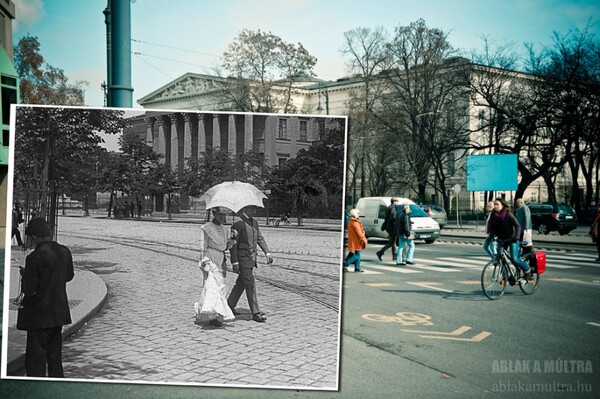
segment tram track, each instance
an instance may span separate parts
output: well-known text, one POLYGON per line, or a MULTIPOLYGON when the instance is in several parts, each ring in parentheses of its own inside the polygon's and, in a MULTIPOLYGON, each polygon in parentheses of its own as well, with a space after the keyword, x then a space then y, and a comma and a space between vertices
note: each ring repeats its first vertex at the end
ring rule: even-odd
MULTIPOLYGON (((341 278, 340 274, 320 272, 302 266, 309 263, 314 267, 321 267, 336 271, 340 270, 339 265, 339 258, 318 256, 305 253, 300 254, 288 252, 280 252, 272 251, 272 255, 275 261, 269 268, 279 271, 279 273, 271 272, 269 277, 260 275, 254 276, 257 280, 275 287, 294 293, 335 311, 339 312, 340 307, 339 294, 341 287, 341 278), (295 279, 290 279, 290 273, 298 274, 302 277, 295 279), (289 282, 292 280, 301 282, 296 284, 289 282), (303 262, 299 266, 298 262, 303 262)), ((189 246, 153 240, 130 238, 114 235, 104 235, 100 237, 93 234, 62 232, 63 236, 84 240, 109 243, 151 252, 189 262, 193 264, 198 262, 197 250, 189 246), (165 249, 179 251, 172 252, 165 249)))

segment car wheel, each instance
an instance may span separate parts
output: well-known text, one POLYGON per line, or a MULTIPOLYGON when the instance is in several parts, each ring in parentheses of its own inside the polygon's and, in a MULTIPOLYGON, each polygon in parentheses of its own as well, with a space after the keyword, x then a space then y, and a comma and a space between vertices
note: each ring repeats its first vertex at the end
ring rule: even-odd
POLYGON ((559 234, 561 235, 565 235, 569 234, 571 230, 565 229, 567 230, 559 230, 559 234))
POLYGON ((546 234, 546 236, 549 232, 548 226, 545 224, 540 224, 538 227, 538 232, 541 234, 546 234))
POLYGON ((425 242, 427 244, 433 244, 435 240, 433 239, 426 239, 425 242))

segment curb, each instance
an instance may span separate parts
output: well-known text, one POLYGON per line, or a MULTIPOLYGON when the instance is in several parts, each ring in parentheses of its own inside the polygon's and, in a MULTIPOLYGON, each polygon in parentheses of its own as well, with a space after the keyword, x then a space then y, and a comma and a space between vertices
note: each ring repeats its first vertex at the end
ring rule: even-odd
MULTIPOLYGON (((99 276, 89 271, 76 271, 74 279, 67 286, 67 293, 71 310, 72 323, 63 327, 62 332, 63 340, 69 336, 75 333, 88 322, 91 318, 95 316, 106 303, 108 291, 105 283, 99 276)), ((17 330, 15 326, 9 326, 8 330, 7 371, 7 375, 11 376, 25 375, 24 365, 25 359, 26 339, 27 335, 26 331, 17 330)))

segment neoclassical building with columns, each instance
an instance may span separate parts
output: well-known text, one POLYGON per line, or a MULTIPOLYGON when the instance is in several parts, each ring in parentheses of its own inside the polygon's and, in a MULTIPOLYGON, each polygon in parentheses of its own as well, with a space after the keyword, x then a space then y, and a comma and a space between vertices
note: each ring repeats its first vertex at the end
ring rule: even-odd
MULTIPOLYGON (((189 135, 196 134, 204 126, 204 134, 213 135, 205 140, 205 144, 226 146, 233 152, 239 153, 239 149, 252 143, 253 148, 263 151, 270 164, 275 165, 294 155, 294 150, 300 148, 306 143, 299 139, 300 135, 299 131, 289 130, 290 137, 289 141, 279 139, 277 135, 269 137, 260 132, 268 130, 261 128, 253 116, 247 116, 242 120, 236 115, 213 114, 212 126, 210 120, 206 120, 206 113, 202 124, 190 121, 189 135), (244 138, 239 133, 242 123, 250 129, 244 128, 244 138), (196 133, 191 132, 196 128, 196 133)), ((138 100, 138 104, 150 112, 160 108, 176 110, 197 110, 214 111, 226 108, 224 92, 229 82, 227 78, 189 72, 146 95, 138 100)), ((352 93, 363 88, 365 83, 359 76, 350 76, 331 81, 327 81, 307 76, 299 76, 288 82, 292 88, 289 94, 296 109, 301 113, 326 117, 330 115, 346 115, 350 113, 352 93)), ((471 141, 478 142, 485 139, 490 133, 486 130, 481 128, 486 111, 485 105, 475 103, 472 96, 468 96, 463 113, 455 118, 463 118, 471 131, 471 141)), ((530 78, 526 73, 508 71, 471 63, 467 59, 453 58, 447 62, 469 68, 476 72, 470 75, 473 80, 489 74, 509 74, 511 83, 530 78)), ((548 191, 542 177, 529 186, 523 196, 528 202, 541 202, 548 198, 548 191)), ((456 183, 466 188, 466 176, 464 172, 464 160, 452 164, 447 173, 447 187, 453 187, 456 183)), ((474 192, 469 195, 461 195, 460 208, 480 210, 485 206, 485 192, 474 192)), ((306 130, 310 130, 308 141, 313 140, 315 132, 313 119, 318 121, 318 117, 299 117, 299 121, 308 120, 306 130)), ((560 184, 566 187, 572 184, 568 172, 558 176, 560 184)), ((273 120, 264 124, 272 131, 278 132, 280 121, 273 120)), ((176 153, 173 159, 181 159, 181 151, 177 145, 172 144, 169 148, 170 153, 176 153)), ((180 120, 163 123, 180 126, 177 131, 186 131, 185 123, 180 120)), ((395 187, 393 194, 403 193, 407 195, 412 194, 404 187, 395 187)), ((193 144, 190 150, 184 147, 183 151, 200 151, 199 145, 193 144)), ((456 159, 462 159, 461 151, 457 150, 456 159)), ((287 129, 291 129, 295 122, 289 121, 287 129)), ((580 175, 580 186, 584 187, 585 183, 580 175)), ((159 130, 154 126, 150 129, 156 134, 159 130)), ((153 145, 157 146, 156 137, 152 136, 153 145)), ((509 197, 513 195, 509 192, 504 192, 509 197)), ((350 128, 347 135, 352 135, 350 128)))
POLYGON ((307 148, 321 139, 326 130, 335 124, 345 130, 346 117, 324 117, 294 114, 264 114, 204 112, 192 111, 160 111, 148 110, 143 114, 129 119, 131 126, 124 134, 136 134, 150 144, 155 152, 164 156, 164 161, 174 169, 183 169, 184 160, 191 157, 199 158, 205 151, 218 148, 227 149, 230 154, 237 155, 252 151, 264 154, 265 160, 270 166, 276 166, 295 156, 299 150, 307 148))

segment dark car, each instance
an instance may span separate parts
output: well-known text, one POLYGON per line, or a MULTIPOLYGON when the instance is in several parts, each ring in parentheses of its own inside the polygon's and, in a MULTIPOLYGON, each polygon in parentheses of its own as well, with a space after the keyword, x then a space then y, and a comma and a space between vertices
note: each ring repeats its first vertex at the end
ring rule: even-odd
POLYGON ((436 205, 424 204, 420 204, 419 207, 425 211, 429 217, 430 217, 438 223, 440 227, 440 229, 444 227, 447 223, 448 219, 447 218, 447 214, 444 208, 440 206, 436 205))
POLYGON ((537 230, 540 234, 547 234, 552 231, 557 231, 562 235, 567 234, 576 228, 578 224, 576 212, 572 207, 567 204, 561 203, 546 203, 542 204, 528 204, 531 214, 533 229, 537 230))

